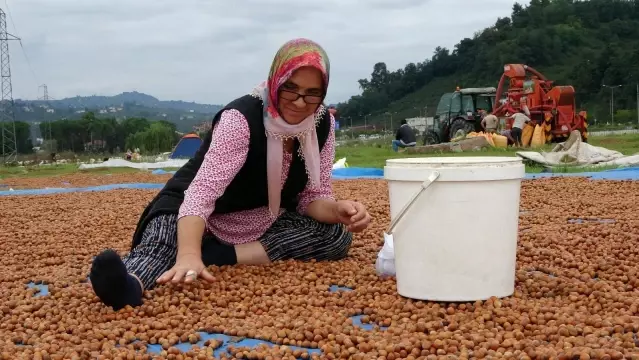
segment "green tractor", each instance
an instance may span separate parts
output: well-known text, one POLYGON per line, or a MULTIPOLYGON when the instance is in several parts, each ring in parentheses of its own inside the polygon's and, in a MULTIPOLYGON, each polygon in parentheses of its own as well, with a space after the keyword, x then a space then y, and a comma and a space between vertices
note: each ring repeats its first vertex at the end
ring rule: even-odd
POLYGON ((493 109, 496 96, 496 88, 473 88, 459 89, 459 87, 456 91, 442 95, 435 114, 432 127, 425 130, 423 138, 423 144, 428 145, 448 142, 452 139, 469 133, 475 131, 481 131, 481 116, 479 112, 480 109, 489 110, 493 109))

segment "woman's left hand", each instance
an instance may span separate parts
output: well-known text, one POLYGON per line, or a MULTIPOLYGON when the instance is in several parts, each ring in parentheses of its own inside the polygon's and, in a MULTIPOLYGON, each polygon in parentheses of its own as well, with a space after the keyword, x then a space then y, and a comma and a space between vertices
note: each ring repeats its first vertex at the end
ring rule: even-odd
POLYGON ((335 211, 335 215, 339 222, 347 226, 347 230, 351 232, 360 232, 367 228, 370 222, 371 218, 364 205, 358 202, 347 200, 340 200, 336 202, 335 211))

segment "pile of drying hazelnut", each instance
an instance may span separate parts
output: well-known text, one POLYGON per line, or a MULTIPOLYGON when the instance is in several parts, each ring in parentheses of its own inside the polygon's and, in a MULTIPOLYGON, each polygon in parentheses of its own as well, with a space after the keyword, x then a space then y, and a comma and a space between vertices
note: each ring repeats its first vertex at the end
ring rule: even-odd
POLYGON ((85 283, 93 256, 108 246, 124 253, 130 249, 131 236, 141 211, 156 191, 136 190, 0 198, 0 351, 0 359, 210 359, 222 344, 214 339, 185 352, 179 343, 201 344, 200 332, 223 333, 231 337, 261 339, 278 345, 253 348, 229 346, 219 357, 243 359, 348 359, 478 359, 487 358, 530 359, 639 359, 639 182, 592 181, 578 178, 523 181, 515 293, 512 297, 467 303, 436 303, 400 298, 393 279, 379 279, 374 270, 375 259, 383 241, 381 235, 389 221, 387 191, 385 181, 343 181, 333 184, 339 197, 365 202, 374 220, 371 227, 355 237, 349 258, 338 262, 281 262, 268 266, 240 266, 211 268, 216 280, 213 284, 196 283, 188 286, 161 286, 146 292, 143 306, 115 311, 102 305, 85 283), (31 281, 48 284, 50 295, 34 297, 36 290, 25 286, 31 281), (352 321, 354 314, 374 327, 368 331, 352 321), (331 285, 350 287, 353 291, 328 291, 331 285), (146 352, 148 345, 161 345, 161 353, 146 352), (321 354, 304 349, 321 349, 321 354))
POLYGON ((98 173, 94 171, 81 172, 56 176, 40 177, 11 177, 0 179, 0 190, 7 190, 11 188, 15 190, 24 189, 57 188, 84 187, 97 186, 111 184, 134 183, 165 183, 171 176, 171 174, 154 175, 149 171, 140 171, 128 173, 117 173, 110 174, 106 168, 98 173))

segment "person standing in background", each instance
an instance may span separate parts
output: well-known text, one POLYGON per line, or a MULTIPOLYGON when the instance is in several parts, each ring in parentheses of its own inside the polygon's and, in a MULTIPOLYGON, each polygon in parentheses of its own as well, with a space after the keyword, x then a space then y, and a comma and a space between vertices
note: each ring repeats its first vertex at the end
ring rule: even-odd
POLYGON ((488 111, 482 110, 482 116, 481 125, 485 132, 490 133, 496 133, 499 123, 499 119, 490 111, 488 111))
POLYGON ((514 140, 514 146, 518 147, 522 147, 522 134, 524 126, 532 120, 525 114, 523 110, 520 111, 512 115, 513 121, 513 126, 512 124, 511 134, 514 140))

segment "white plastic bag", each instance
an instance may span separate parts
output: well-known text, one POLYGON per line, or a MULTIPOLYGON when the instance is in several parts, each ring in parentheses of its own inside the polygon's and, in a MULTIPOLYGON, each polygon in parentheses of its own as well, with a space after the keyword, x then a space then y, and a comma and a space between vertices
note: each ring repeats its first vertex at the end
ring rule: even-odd
POLYGON ((378 255, 375 266, 378 275, 383 277, 388 276, 395 276, 394 250, 393 243, 393 236, 388 234, 384 233, 384 244, 378 255))

